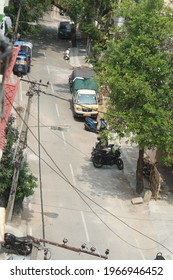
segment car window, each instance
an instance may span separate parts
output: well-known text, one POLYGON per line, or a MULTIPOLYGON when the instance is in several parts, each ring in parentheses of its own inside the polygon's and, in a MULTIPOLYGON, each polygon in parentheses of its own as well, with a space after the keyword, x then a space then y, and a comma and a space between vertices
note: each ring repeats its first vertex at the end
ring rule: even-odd
POLYGON ((96 95, 86 94, 82 94, 78 96, 77 103, 80 104, 93 105, 97 104, 97 100, 96 95))
POLYGON ((65 29, 63 30, 71 31, 71 24, 69 23, 60 23, 60 29, 65 29))
POLYGON ((65 27, 67 31, 71 31, 71 25, 69 24, 65 26, 65 27))

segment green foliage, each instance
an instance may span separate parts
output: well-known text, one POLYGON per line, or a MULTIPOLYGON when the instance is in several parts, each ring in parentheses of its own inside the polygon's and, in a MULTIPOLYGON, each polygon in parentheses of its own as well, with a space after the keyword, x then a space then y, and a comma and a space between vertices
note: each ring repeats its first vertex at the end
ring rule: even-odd
MULTIPOLYGON (((80 0, 73 0, 67 1, 69 0, 63 0, 62 2, 61 0, 61 5, 69 16, 70 16, 71 20, 76 24, 80 21, 80 19, 84 12, 84 7, 82 2, 84 1, 80 0)), ((56 5, 56 0, 55 3, 56 5)), ((58 0, 57 2, 59 2, 58 0)))
MULTIPOLYGON (((99 41, 103 42, 103 37, 105 37, 105 32, 107 29, 108 24, 109 26, 109 20, 111 19, 110 14, 111 9, 112 11, 112 1, 110 0, 100 0, 96 1, 90 0, 86 1, 82 0, 64 0, 60 2, 62 3, 61 4, 64 8, 66 12, 74 22, 75 24, 79 23, 80 27, 81 30, 86 33, 88 37, 92 40, 92 44, 94 44, 99 41)), ((56 0, 55 3, 56 5, 56 0)), ((57 3, 59 2, 58 0, 57 3)))
POLYGON ((30 171, 28 163, 25 160, 23 164, 23 165, 20 171, 19 176, 18 185, 16 194, 16 198, 15 202, 17 203, 22 201, 25 198, 23 197, 27 197, 34 194, 34 190, 37 186, 37 178, 30 173, 30 171))
MULTIPOLYGON (((116 40, 109 40, 106 45, 106 50, 100 63, 102 71, 101 79, 102 83, 108 85, 111 92, 109 96, 109 105, 107 117, 108 121, 114 129, 128 137, 132 131, 133 135, 131 140, 139 144, 140 149, 149 148, 157 148, 163 151, 162 155, 167 163, 173 161, 170 157, 170 152, 172 152, 173 134, 173 82, 172 78, 173 74, 173 45, 172 41, 173 33, 173 23, 171 10, 164 8, 163 1, 157 0, 153 0, 151 5, 151 1, 140 1, 137 5, 132 1, 123 1, 121 9, 121 12, 126 19, 125 23, 121 30, 124 35, 116 40), (167 156, 169 153, 169 161, 167 156)), ((118 28, 113 31, 119 32, 118 28)))
POLYGON ((14 166, 13 163, 14 152, 14 148, 13 144, 17 141, 18 137, 18 130, 13 127, 12 126, 13 120, 12 122, 10 117, 10 120, 7 125, 6 128, 6 140, 5 147, 2 158, 0 164, 0 191, 1 203, 6 205, 6 203, 8 199, 9 194, 12 180, 14 166))
POLYGON ((43 30, 43 26, 38 24, 36 25, 23 24, 22 27, 22 35, 27 37, 28 38, 35 36, 34 37, 34 38, 40 35, 41 31, 43 30))
MULTIPOLYGON (((19 21, 18 32, 22 34, 30 33, 37 30, 36 27, 30 26, 32 25, 27 24, 27 22, 38 22, 39 19, 43 16, 45 12, 50 11, 51 5, 51 0, 43 0, 45 1, 39 0, 23 0, 21 5, 21 9, 19 21)), ((5 7, 5 12, 11 17, 13 24, 13 28, 15 25, 16 21, 20 3, 21 2, 17 0, 13 0, 8 7, 5 7)))
MULTIPOLYGON (((15 120, 11 117, 10 116, 8 123, 7 122, 5 133, 6 131, 6 140, 5 147, 2 158, 0 162, 0 206, 6 207, 8 200, 12 182, 14 168, 15 166, 14 160, 15 150, 15 146, 18 139, 18 134, 19 136, 18 130, 12 126, 14 121, 15 120)), ((23 199, 26 196, 32 195, 36 186, 37 178, 33 176, 29 169, 28 165, 26 161, 24 161, 24 162, 19 173, 19 177, 16 195, 15 204, 20 204, 23 199)))

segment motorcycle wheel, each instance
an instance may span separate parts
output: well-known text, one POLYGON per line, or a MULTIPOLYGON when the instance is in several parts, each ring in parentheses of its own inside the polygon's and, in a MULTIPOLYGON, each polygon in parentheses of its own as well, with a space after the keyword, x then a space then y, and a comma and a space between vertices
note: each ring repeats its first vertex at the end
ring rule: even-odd
POLYGON ((87 126, 89 125, 84 124, 84 127, 86 131, 90 131, 89 127, 87 126))
POLYGON ((64 60, 69 60, 69 57, 68 56, 64 56, 64 60))
POLYGON ((12 249, 11 245, 9 244, 3 244, 5 245, 1 245, 8 250, 12 249))
POLYGON ((123 170, 124 168, 124 164, 122 160, 122 159, 119 158, 117 161, 117 166, 119 170, 123 170))
POLYGON ((93 158, 93 163, 94 167, 99 168, 101 168, 103 166, 103 162, 102 157, 98 156, 97 156, 93 158))
POLYGON ((28 244, 30 245, 27 245, 20 249, 17 249, 17 251, 19 255, 23 255, 27 256, 27 255, 31 254, 32 250, 32 244, 28 244))

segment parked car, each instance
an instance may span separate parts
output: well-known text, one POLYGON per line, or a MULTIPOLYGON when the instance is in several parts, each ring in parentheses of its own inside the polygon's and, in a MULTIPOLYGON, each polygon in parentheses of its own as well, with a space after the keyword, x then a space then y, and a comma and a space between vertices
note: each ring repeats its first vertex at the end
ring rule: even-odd
POLYGON ((60 22, 58 29, 58 38, 63 39, 68 39, 70 40, 72 36, 72 24, 70 22, 64 21, 65 22, 60 22))

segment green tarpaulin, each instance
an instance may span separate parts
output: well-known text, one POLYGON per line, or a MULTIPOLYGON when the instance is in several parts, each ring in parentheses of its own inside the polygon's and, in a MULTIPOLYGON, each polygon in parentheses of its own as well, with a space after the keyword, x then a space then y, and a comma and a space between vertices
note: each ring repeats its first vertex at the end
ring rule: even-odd
POLYGON ((93 78, 84 79, 80 78, 76 78, 73 82, 73 95, 76 95, 77 90, 82 89, 86 89, 95 90, 97 94, 98 90, 98 86, 96 78, 93 77, 93 78))

